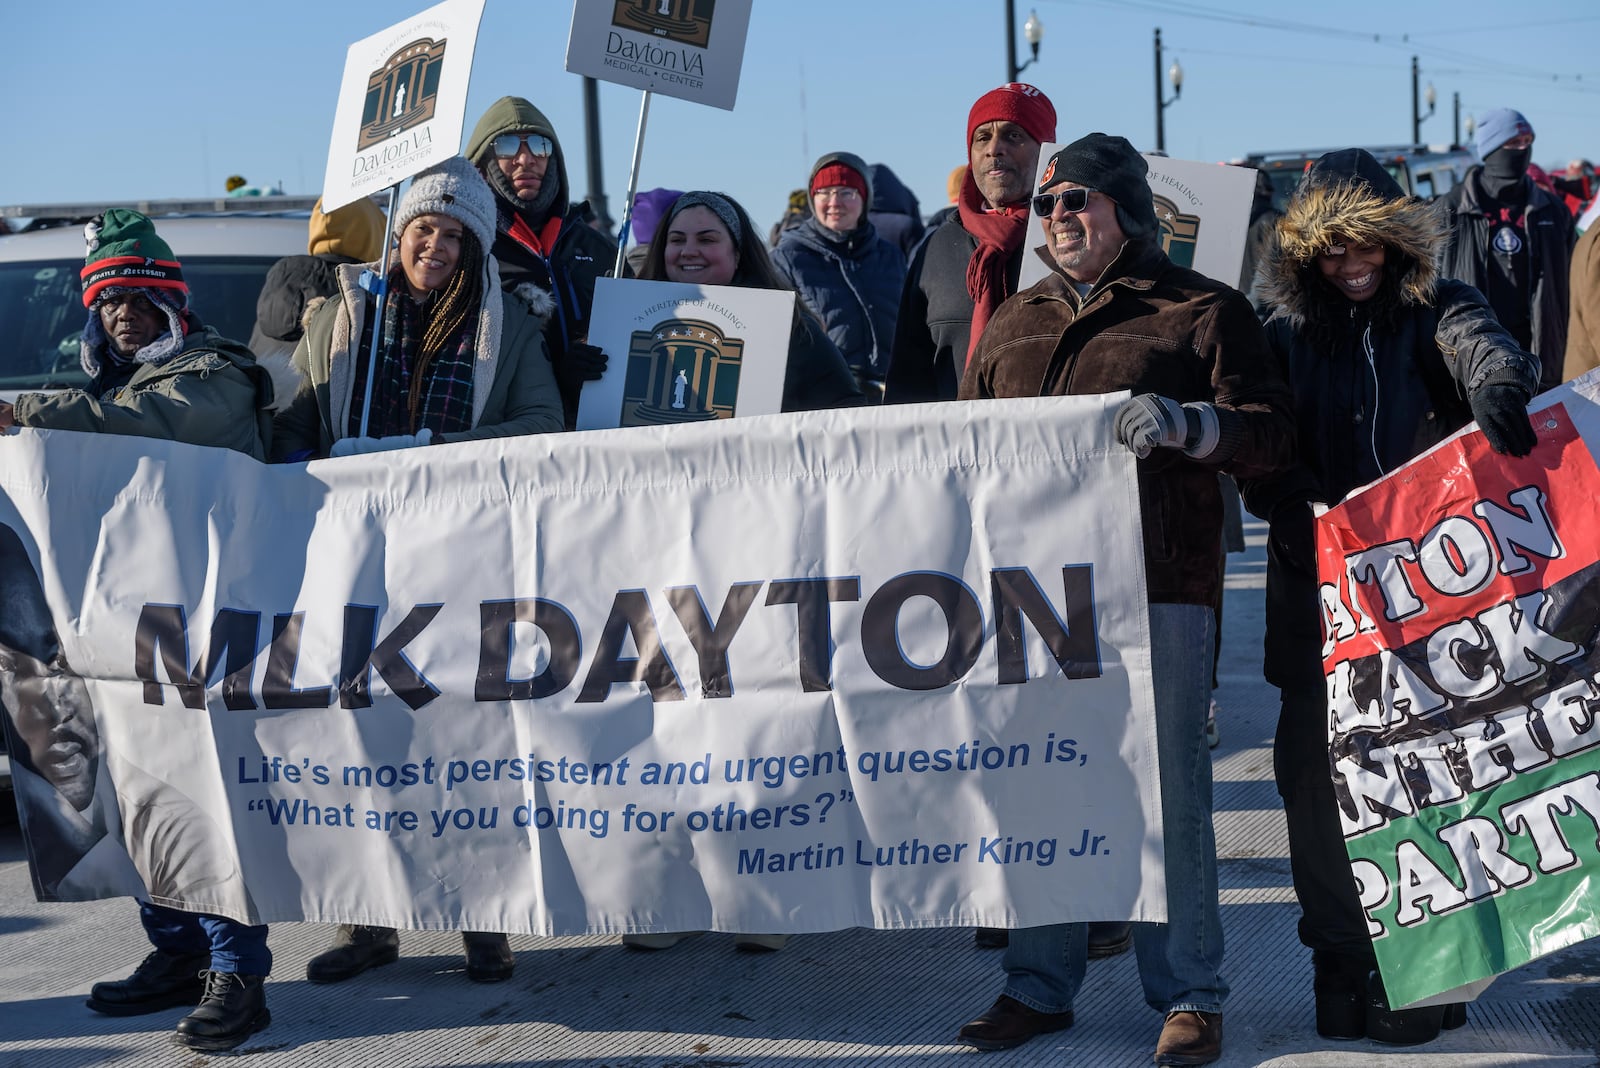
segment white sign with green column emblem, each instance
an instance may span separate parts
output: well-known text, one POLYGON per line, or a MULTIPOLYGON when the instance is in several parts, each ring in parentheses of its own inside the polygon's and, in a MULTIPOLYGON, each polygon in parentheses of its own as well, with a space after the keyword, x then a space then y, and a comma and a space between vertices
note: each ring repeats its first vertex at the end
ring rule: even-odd
POLYGON ((575 0, 565 66, 569 72, 729 110, 735 105, 753 0, 575 0))
POLYGON ((323 189, 323 207, 326 212, 386 189, 459 152, 474 51, 485 0, 448 0, 349 46, 334 122, 323 189))
POLYGON ((795 300, 794 292, 601 277, 596 284, 589 342, 607 352, 608 364, 603 378, 583 384, 577 419, 578 430, 657 425, 780 413, 795 300))
MULTIPOLYGON (((1150 155, 1145 156, 1162 246, 1174 263, 1232 286, 1238 283, 1244 253, 1255 180, 1253 169, 1150 155)), ((1018 284, 1019 291, 1041 280, 1048 271, 1043 220, 1030 218, 1029 253, 1025 256, 1018 284)), ((1050 158, 1065 145, 1050 143, 1041 145, 1035 191, 1050 158)))

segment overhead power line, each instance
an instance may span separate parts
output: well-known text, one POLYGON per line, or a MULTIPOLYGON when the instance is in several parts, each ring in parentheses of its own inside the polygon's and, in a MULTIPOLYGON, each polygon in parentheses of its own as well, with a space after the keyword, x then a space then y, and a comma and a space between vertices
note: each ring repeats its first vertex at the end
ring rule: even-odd
MULTIPOLYGON (((1495 73, 1538 80, 1553 88, 1574 92, 1595 93, 1600 89, 1582 85, 1583 74, 1564 74, 1538 68, 1515 66, 1493 57, 1485 57, 1429 43, 1408 33, 1365 32, 1348 28, 1245 13, 1201 4, 1181 3, 1176 0, 1071 0, 1075 5, 1111 8, 1119 11, 1138 10, 1162 15, 1334 39, 1356 41, 1458 63, 1471 64, 1473 73, 1485 75, 1495 73)), ((1600 22, 1600 15, 1517 24, 1516 28, 1590 21, 1600 22)), ((1430 31, 1426 36, 1438 36, 1442 33, 1430 31)))

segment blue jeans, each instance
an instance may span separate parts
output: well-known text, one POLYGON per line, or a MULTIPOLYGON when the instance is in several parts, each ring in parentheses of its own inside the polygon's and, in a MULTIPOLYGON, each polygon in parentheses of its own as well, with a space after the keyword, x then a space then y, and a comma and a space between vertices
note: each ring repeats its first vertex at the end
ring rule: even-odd
POLYGON ((162 952, 174 955, 210 955, 212 970, 227 973, 266 976, 271 972, 272 957, 267 945, 268 925, 253 926, 216 915, 186 912, 140 901, 140 919, 151 945, 162 952))
MULTIPOLYGON (((1133 924, 1135 952, 1147 1003, 1160 1012, 1186 1011, 1219 1012, 1229 990, 1220 973, 1223 950, 1212 817, 1212 776, 1204 725, 1209 704, 1214 618, 1210 605, 1154 604, 1150 606, 1151 648, 1165 849, 1168 922, 1133 924)), ((1013 930, 1002 963, 1008 977, 1003 993, 1037 1011, 1056 1013, 1070 1010, 1085 975, 1087 959, 1087 924, 1077 923, 1013 930)))

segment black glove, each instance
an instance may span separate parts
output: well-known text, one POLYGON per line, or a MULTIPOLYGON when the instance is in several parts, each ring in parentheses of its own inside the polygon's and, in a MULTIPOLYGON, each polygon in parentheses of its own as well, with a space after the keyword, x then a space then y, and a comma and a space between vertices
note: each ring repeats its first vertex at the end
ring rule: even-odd
POLYGON ((1530 395, 1524 387, 1510 383, 1489 383, 1478 388, 1469 397, 1471 412, 1495 453, 1523 457, 1530 453, 1537 441, 1527 410, 1530 395))
POLYGON ((564 356, 553 368, 559 386, 564 393, 575 393, 580 391, 584 382, 598 380, 604 375, 608 362, 608 356, 601 348, 585 343, 572 343, 568 348, 564 356))
POLYGON ((1315 549, 1315 520, 1312 504, 1303 500, 1291 503, 1287 502, 1274 510, 1269 527, 1269 541, 1274 552, 1290 570, 1313 576, 1317 575, 1317 563, 1315 549))

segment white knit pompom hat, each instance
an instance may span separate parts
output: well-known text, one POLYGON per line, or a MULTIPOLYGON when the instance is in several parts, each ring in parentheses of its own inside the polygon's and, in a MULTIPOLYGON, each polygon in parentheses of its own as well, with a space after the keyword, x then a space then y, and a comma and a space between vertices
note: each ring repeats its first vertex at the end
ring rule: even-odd
POLYGON ((441 214, 459 220, 477 239, 486 256, 493 243, 496 226, 496 207, 493 193, 481 174, 464 158, 458 155, 448 158, 416 175, 401 202, 391 229, 397 238, 413 218, 427 214, 441 214))

